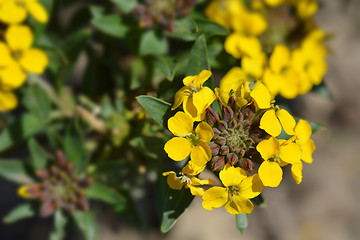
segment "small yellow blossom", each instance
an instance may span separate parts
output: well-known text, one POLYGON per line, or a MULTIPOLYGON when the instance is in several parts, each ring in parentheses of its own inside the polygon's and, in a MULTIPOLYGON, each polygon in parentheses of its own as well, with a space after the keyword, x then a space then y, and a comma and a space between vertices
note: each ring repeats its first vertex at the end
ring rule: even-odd
POLYGON ((227 164, 225 168, 221 171, 219 175, 220 179, 225 187, 213 187, 206 191, 202 196, 203 200, 202 205, 205 209, 209 210, 220 207, 224 205, 227 211, 232 214, 240 214, 251 213, 253 209, 253 204, 249 199, 253 198, 259 195, 263 189, 263 185, 259 178, 258 174, 255 174, 249 177, 243 169, 236 167, 231 167, 227 164))
POLYGON ((224 47, 226 51, 234 57, 236 58, 240 58, 244 56, 247 56, 253 58, 260 55, 262 52, 262 47, 260 42, 258 38, 256 37, 250 36, 246 36, 242 34, 238 33, 233 33, 229 35, 225 41, 224 47))
POLYGON ((297 10, 297 14, 300 18, 304 19, 308 18, 312 16, 317 12, 318 8, 318 4, 316 0, 295 0, 296 10, 297 10))
POLYGON ((215 94, 211 89, 207 87, 203 87, 203 83, 211 76, 211 72, 207 70, 202 70, 198 75, 185 77, 183 80, 184 87, 177 91, 172 109, 173 110, 180 106, 183 102, 183 108, 186 113, 193 117, 195 121, 200 121, 204 119, 206 110, 212 103, 216 98, 215 94))
POLYGON ((178 112, 168 120, 168 127, 171 132, 176 136, 171 139, 165 144, 164 149, 170 158, 176 161, 180 161, 185 159, 190 154, 191 159, 196 165, 200 166, 204 166, 210 159, 212 155, 208 142, 212 139, 214 134, 211 127, 207 123, 203 122, 199 123, 194 132, 193 127, 193 119, 187 114, 183 112, 178 112))
POLYGON ((282 160, 286 164, 290 163, 294 165, 302 162, 300 160, 302 153, 301 148, 295 143, 291 139, 287 141, 285 140, 279 140, 273 137, 272 137, 267 140, 264 140, 259 143, 256 148, 261 155, 264 161, 260 166, 258 172, 261 180, 265 186, 273 187, 277 187, 280 183, 282 179, 283 172, 280 166, 282 160))
POLYGON ((48 15, 44 7, 36 0, 0 0, 0 21, 9 24, 16 24, 20 23, 26 19, 27 13, 29 13, 38 21, 45 24, 48 20, 48 15))
POLYGON ((167 176, 167 182, 171 189, 179 190, 183 188, 183 187, 191 189, 190 190, 191 194, 197 196, 202 197, 205 191, 205 189, 197 186, 204 185, 212 185, 216 182, 214 181, 209 179, 203 180, 198 179, 197 176, 204 170, 205 166, 200 167, 192 162, 193 161, 189 161, 188 163, 182 170, 179 177, 177 177, 175 172, 171 171, 163 173, 163 176, 167 176))
POLYGON ((18 103, 17 98, 15 94, 11 92, 5 91, 0 90, 0 111, 6 111, 14 109, 17 105, 18 103))

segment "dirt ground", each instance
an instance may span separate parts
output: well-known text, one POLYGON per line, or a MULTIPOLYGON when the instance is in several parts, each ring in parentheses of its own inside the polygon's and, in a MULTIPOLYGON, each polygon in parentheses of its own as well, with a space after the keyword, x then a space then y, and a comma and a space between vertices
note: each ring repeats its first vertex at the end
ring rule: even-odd
MULTIPOLYGON (((235 239, 260 240, 264 239, 289 240, 335 240, 360 239, 360 158, 357 152, 360 147, 360 51, 360 1, 330 0, 323 0, 323 4, 316 17, 319 24, 325 31, 333 34, 334 38, 328 42, 333 52, 328 59, 328 71, 325 81, 332 95, 332 100, 326 99, 318 95, 311 93, 301 97, 299 107, 304 118, 321 123, 327 126, 327 130, 317 133, 313 136, 317 149, 314 154, 314 163, 310 165, 304 165, 303 176, 303 181, 300 185, 296 185, 288 170, 285 174, 285 178, 279 187, 275 189, 265 189, 263 193, 267 203, 267 208, 256 207, 254 211, 249 217, 249 226, 245 234, 241 235, 235 226, 235 218, 222 208, 211 211, 204 210, 201 206, 201 200, 197 198, 180 218, 174 228, 165 238, 169 240, 200 240, 235 239)), ((104 226, 100 232, 108 239, 158 239, 157 234, 141 235, 131 230, 115 233, 109 233, 104 226)))

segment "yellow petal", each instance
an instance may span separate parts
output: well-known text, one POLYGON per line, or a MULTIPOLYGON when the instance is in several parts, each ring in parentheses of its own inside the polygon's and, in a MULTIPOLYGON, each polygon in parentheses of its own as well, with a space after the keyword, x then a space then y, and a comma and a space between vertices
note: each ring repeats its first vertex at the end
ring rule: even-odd
POLYGON ((184 86, 176 92, 174 99, 174 105, 172 106, 172 110, 176 109, 178 107, 183 103, 184 99, 188 97, 190 95, 191 91, 188 86, 184 86))
POLYGON ((302 155, 301 159, 305 162, 311 164, 313 161, 312 154, 315 150, 316 148, 314 143, 312 139, 310 139, 302 145, 302 155))
POLYGON ((12 25, 6 30, 5 34, 5 38, 8 44, 11 49, 17 51, 21 51, 29 49, 33 42, 33 35, 29 27, 24 25, 12 25))
POLYGON ((192 176, 191 181, 193 186, 200 185, 212 185, 216 183, 214 180, 209 179, 201 180, 197 178, 193 177, 192 176))
POLYGON ((262 109, 270 108, 271 106, 270 104, 272 99, 269 91, 265 85, 260 82, 258 82, 255 87, 251 92, 250 95, 255 101, 259 108, 262 109))
POLYGON ((190 135, 193 131, 193 119, 187 114, 183 112, 177 112, 175 115, 168 120, 168 128, 174 135, 179 136, 185 136, 190 135))
POLYGON ((281 145, 279 149, 279 156, 281 160, 287 163, 295 164, 300 162, 301 160, 302 153, 301 149, 299 145, 295 143, 288 143, 290 144, 281 145))
MULTIPOLYGON (((192 95, 184 99, 183 104, 183 106, 184 112, 190 116, 191 116, 194 121, 200 121, 203 120, 199 118, 201 118, 201 114, 198 114, 197 108, 195 107, 194 102, 193 96, 192 95)), ((202 115, 205 116, 205 114, 202 115)))
POLYGON ((193 103, 195 107, 197 110, 197 115, 199 115, 205 112, 206 110, 206 108, 208 108, 216 98, 215 94, 214 93, 210 88, 206 87, 204 87, 199 91, 193 94, 193 103))
POLYGON ((242 67, 246 73, 256 78, 260 78, 262 75, 264 70, 264 66, 266 58, 266 55, 263 53, 260 54, 254 57, 250 57, 244 56, 241 61, 242 67))
POLYGON ((206 142, 208 142, 213 138, 214 134, 213 130, 212 129, 209 124, 205 122, 202 122, 196 127, 195 131, 199 136, 201 141, 206 142))
POLYGON ((212 210, 213 208, 217 208, 223 206, 228 200, 228 192, 226 188, 220 187, 212 187, 205 192, 202 197, 203 198, 202 207, 208 210, 212 210))
POLYGON ((263 188, 264 187, 262 182, 260 179, 258 174, 254 174, 254 175, 248 177, 243 180, 240 185, 240 190, 239 192, 241 196, 243 196, 248 199, 253 198, 257 196, 262 192, 263 188))
POLYGON ((259 128, 263 129, 264 130, 269 134, 272 136, 277 137, 281 132, 281 125, 278 119, 275 114, 275 110, 271 109, 271 110, 266 111, 261 118, 259 128))
POLYGON ((299 143, 301 145, 308 141, 309 138, 311 137, 312 131, 311 127, 308 121, 301 119, 300 119, 295 127, 295 134, 297 137, 297 143, 299 143))
POLYGON ((170 158, 176 161, 181 161, 183 160, 190 154, 191 150, 191 142, 188 140, 184 138, 178 137, 174 137, 167 142, 164 147, 165 152, 168 154, 169 158, 170 158))
POLYGON ((11 60, 11 57, 9 49, 8 49, 7 45, 2 42, 0 42, 0 69, 2 69, 6 66, 8 65, 11 60))
POLYGON ((215 88, 215 94, 217 98, 218 99, 220 100, 222 104, 227 105, 228 101, 230 96, 229 97, 229 92, 226 92, 219 88, 215 88))
POLYGON ((24 51, 23 54, 19 60, 20 63, 27 72, 30 72, 36 74, 42 74, 48 64, 48 59, 45 53, 38 49, 32 48, 24 51))
POLYGON ((204 195, 205 191, 205 189, 201 187, 197 187, 189 184, 186 186, 189 188, 192 195, 202 197, 204 195))
POLYGON ((269 161, 264 161, 260 166, 258 171, 259 175, 260 178, 263 183, 264 186, 275 187, 277 187, 280 183, 282 179, 283 172, 281 168, 278 163, 269 161))
POLYGON ((284 0, 265 0, 265 3, 270 6, 273 7, 280 5, 282 3, 283 3, 284 0))
POLYGON ((225 208, 229 213, 233 215, 238 214, 243 214, 250 213, 252 212, 254 207, 253 206, 252 202, 248 199, 240 195, 234 195, 232 201, 228 202, 225 206, 225 208))
POLYGON ((6 92, 0 91, 0 111, 6 111, 14 109, 17 105, 18 103, 17 98, 15 94, 11 92, 6 92))
POLYGON ((198 145, 194 146, 191 150, 191 155, 190 153, 191 161, 196 165, 201 167, 202 166, 203 166, 211 159, 212 155, 210 148, 207 143, 201 142, 198 145))
POLYGON ((271 70, 268 68, 264 71, 263 80, 264 83, 268 89, 273 99, 279 92, 280 90, 280 88, 284 80, 284 78, 279 74, 275 73, 271 70))
POLYGON ((238 42, 241 35, 239 34, 233 33, 235 34, 230 34, 226 39, 224 45, 224 47, 227 53, 228 53, 234 57, 237 58, 241 58, 243 54, 239 49, 238 46, 238 42))
POLYGON ((38 21, 42 23, 46 23, 48 20, 48 15, 45 9, 41 4, 36 1, 27 1, 27 2, 26 6, 30 14, 38 21))
POLYGON ((195 78, 193 83, 196 89, 199 90, 202 88, 204 82, 208 80, 212 73, 210 72, 212 71, 207 70, 203 70, 195 77, 197 78, 195 78))
POLYGON ((284 68, 288 65, 290 64, 290 51, 285 45, 279 44, 277 45, 276 45, 271 56, 269 60, 269 64, 271 69, 274 73, 281 73, 284 68))
POLYGON ((24 83, 26 79, 26 75, 19 65, 14 61, 12 61, 14 60, 10 61, 8 66, 3 69, 0 70, 0 74, 1 86, 2 90, 9 91, 19 87, 24 83))
POLYGON ((177 177, 175 172, 171 171, 167 172, 165 172, 164 171, 163 176, 167 176, 167 182, 170 188, 178 190, 182 189, 182 188, 185 184, 185 183, 181 181, 181 177, 177 177))
POLYGON ((296 183, 299 184, 301 183, 303 177, 302 174, 303 165, 301 161, 300 163, 294 164, 292 165, 291 169, 292 175, 296 183))
POLYGON ((261 34, 266 30, 268 25, 267 22, 261 14, 257 13, 248 13, 247 15, 246 13, 245 25, 247 32, 251 35, 257 36, 261 34))
POLYGON ((289 135, 294 135, 294 130, 296 123, 295 119, 293 117, 289 112, 284 109, 281 109, 276 111, 276 115, 280 122, 285 132, 289 135))
POLYGON ((239 186, 242 181, 247 177, 246 171, 239 167, 232 167, 234 166, 225 168, 221 171, 220 170, 219 176, 222 182, 226 187, 233 186, 239 186))
POLYGON ((267 160, 274 157, 278 154, 279 148, 279 143, 277 139, 273 137, 271 137, 267 140, 264 140, 259 143, 256 148, 257 150, 261 155, 264 160, 267 160))
POLYGON ((1 5, 0 10, 0 20, 5 23, 10 24, 17 24, 25 20, 26 16, 26 9, 17 5, 16 1, 6 1, 5 3, 1 5))
POLYGON ((234 67, 230 69, 220 81, 220 85, 219 86, 221 90, 228 94, 231 90, 237 91, 235 90, 244 83, 247 82, 247 77, 244 71, 239 67, 234 67))
POLYGON ((181 172, 186 175, 189 176, 196 176, 202 172, 205 167, 205 165, 201 166, 196 165, 194 162, 190 160, 182 169, 181 172))

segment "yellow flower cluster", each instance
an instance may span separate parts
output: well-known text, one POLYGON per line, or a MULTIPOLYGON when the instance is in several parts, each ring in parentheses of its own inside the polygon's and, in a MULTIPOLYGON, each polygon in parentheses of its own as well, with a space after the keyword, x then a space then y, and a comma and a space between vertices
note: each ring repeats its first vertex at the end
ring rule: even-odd
POLYGON ((22 25, 21 22, 25 20, 28 11, 36 20, 44 23, 48 20, 48 16, 42 5, 36 0, 0 0, 0 21, 4 23, 9 24, 6 29, 3 39, 0 39, 0 111, 5 111, 10 110, 16 107, 18 103, 16 96, 13 91, 21 86, 25 82, 27 73, 39 74, 43 73, 48 63, 48 59, 46 55, 42 50, 32 47, 34 38, 30 28, 26 25, 22 25))
MULTIPOLYGON (((214 92, 203 84, 211 75, 211 71, 203 70, 199 75, 187 77, 183 79, 184 86, 175 95, 173 110, 182 105, 184 111, 179 111, 168 120, 168 128, 175 135, 163 146, 170 159, 177 161, 188 159, 186 164, 178 175, 174 170, 162 174, 167 177, 167 184, 174 189, 188 188, 192 195, 203 198, 203 207, 208 210, 225 205, 225 209, 231 214, 250 213, 253 209, 253 203, 249 200, 259 195, 265 186, 276 187, 281 183, 283 172, 282 167, 290 163, 293 177, 298 185, 302 180, 303 161, 307 163, 312 163, 312 154, 315 149, 314 142, 310 139, 312 132, 309 123, 301 118, 297 123, 289 112, 275 105, 273 98, 268 88, 260 82, 249 82, 245 75, 235 75, 240 77, 236 78, 231 75, 227 75, 222 78, 220 85, 214 92), (208 168, 218 175, 222 185, 215 186, 214 179, 199 180, 199 174, 208 168), (220 107, 220 112, 215 111, 211 106, 216 99, 220 107), (278 138, 282 130, 286 133, 284 139, 278 138)), ((232 73, 236 73, 239 69, 233 68, 232 73)))
MULTIPOLYGON (((327 70, 327 65, 325 59, 328 51, 324 43, 326 35, 322 30, 317 27, 312 17, 319 7, 316 0, 260 0, 254 1, 247 7, 242 0, 213 0, 206 9, 206 15, 212 20, 231 30, 230 34, 226 39, 224 45, 225 51, 237 59, 241 59, 241 70, 246 77, 255 79, 265 84, 273 97, 279 94, 284 97, 290 99, 310 91, 313 86, 320 84, 327 70), (287 11, 288 16, 284 16, 283 21, 289 22, 289 24, 278 24, 279 20, 274 21, 273 10, 279 12, 280 8, 282 12, 287 11), (297 11, 291 11, 294 7, 297 11)), ((275 18, 281 18, 281 15, 275 18)))

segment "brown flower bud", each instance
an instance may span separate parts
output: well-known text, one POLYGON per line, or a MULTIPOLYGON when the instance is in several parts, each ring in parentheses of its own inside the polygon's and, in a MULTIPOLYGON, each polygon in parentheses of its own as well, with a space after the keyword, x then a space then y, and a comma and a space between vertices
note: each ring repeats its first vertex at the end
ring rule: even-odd
POLYGON ((92 184, 93 180, 93 179, 87 177, 82 179, 78 182, 79 186, 80 186, 84 188, 86 188, 92 184))
POLYGON ((255 143, 253 139, 249 138, 247 139, 246 140, 246 144, 249 146, 255 145, 255 143))
POLYGON ((229 128, 235 128, 237 125, 237 123, 235 119, 232 119, 229 123, 229 128))
POLYGON ((223 106, 221 113, 222 113, 222 118, 227 122, 228 122, 233 118, 234 114, 233 110, 228 106, 223 106))
POLYGON ((239 124, 240 123, 242 122, 244 118, 242 113, 240 109, 239 109, 236 114, 236 120, 239 124))
POLYGON ((246 171, 250 173, 251 173, 254 166, 253 162, 249 159, 247 158, 243 158, 239 160, 240 166, 242 168, 246 171))
POLYGON ((206 112, 205 118, 207 122, 210 126, 214 126, 219 120, 220 122, 219 115, 213 108, 209 107, 206 112))
POLYGON ((51 215, 52 215, 55 210, 55 207, 52 201, 50 200, 49 200, 45 202, 41 205, 40 210, 40 214, 39 212, 40 217, 45 218, 51 215))
POLYGON ((237 148, 236 144, 232 144, 230 143, 229 145, 228 141, 229 143, 229 139, 227 142, 229 146, 230 152, 236 152, 237 148))
POLYGON ((216 128, 212 128, 212 129, 214 133, 214 137, 213 138, 215 139, 220 136, 221 132, 216 128))
POLYGON ((223 137, 220 137, 214 142, 220 145, 225 145, 226 141, 227 140, 223 137))
POLYGON ((44 180, 48 178, 49 176, 49 172, 46 170, 38 169, 40 170, 36 170, 35 174, 40 180, 44 180))
POLYGON ((211 151, 213 156, 217 155, 219 151, 220 147, 218 144, 211 142, 209 145, 211 151))
POLYGON ((221 146, 220 151, 219 151, 221 155, 227 155, 225 154, 229 153, 229 147, 225 145, 226 146, 221 146))
POLYGON ((222 131, 226 130, 228 127, 226 122, 224 121, 219 121, 217 124, 219 130, 222 131))
POLYGON ((228 101, 228 106, 233 109, 235 110, 236 109, 236 105, 235 98, 232 96, 231 95, 228 101))
POLYGON ((67 160, 64 154, 61 150, 57 150, 55 156, 55 162, 58 167, 62 168, 66 168, 67 160))
POLYGON ((243 149, 239 149, 238 153, 237 153, 239 158, 243 158, 245 154, 245 150, 243 149))
POLYGON ((227 163, 228 163, 232 166, 234 166, 238 161, 238 157, 235 153, 231 153, 227 155, 226 159, 227 163))
POLYGON ((213 171, 220 171, 224 168, 225 164, 225 156, 217 156, 213 157, 213 158, 211 162, 211 167, 213 171))

